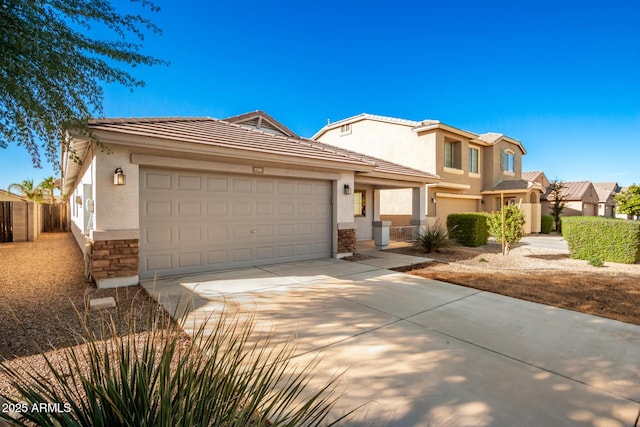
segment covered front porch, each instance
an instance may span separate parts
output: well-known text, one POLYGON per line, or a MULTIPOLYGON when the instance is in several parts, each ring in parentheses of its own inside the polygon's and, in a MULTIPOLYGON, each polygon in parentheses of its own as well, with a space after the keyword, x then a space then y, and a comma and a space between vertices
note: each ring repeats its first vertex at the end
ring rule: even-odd
POLYGON ((483 200, 483 205, 488 212, 501 210, 501 206, 513 204, 518 206, 524 213, 525 221, 524 230, 526 234, 539 233, 541 230, 541 216, 542 212, 540 198, 543 190, 540 184, 524 180, 517 180, 513 181, 504 181, 499 183, 491 189, 482 192, 483 200))
POLYGON ((367 242, 372 242, 371 246, 377 249, 384 249, 388 248, 392 240, 410 240, 414 238, 418 229, 425 226, 426 198, 426 190, 425 183, 383 179, 356 175, 354 185, 354 221, 356 228, 356 235, 359 249, 367 242), (401 189, 408 190, 411 194, 411 211, 409 225, 391 228, 392 222, 381 218, 381 213, 384 209, 384 199, 382 195, 384 191, 401 189))

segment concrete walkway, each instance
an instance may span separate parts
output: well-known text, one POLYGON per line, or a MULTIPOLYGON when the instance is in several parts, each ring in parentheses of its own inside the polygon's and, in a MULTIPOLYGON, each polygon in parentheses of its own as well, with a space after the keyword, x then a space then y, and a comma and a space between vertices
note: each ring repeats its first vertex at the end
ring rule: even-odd
POLYGON ((330 259, 242 269, 144 282, 143 286, 170 311, 182 308, 189 297, 193 304, 188 323, 195 327, 208 315, 224 308, 241 316, 255 311, 258 332, 276 328, 276 343, 296 334, 298 360, 303 362, 322 354, 321 370, 313 383, 320 386, 338 371, 347 370, 341 381, 342 396, 335 414, 365 404, 345 425, 360 426, 631 426, 640 406, 640 327, 615 321, 519 300, 382 269, 374 265, 330 259))

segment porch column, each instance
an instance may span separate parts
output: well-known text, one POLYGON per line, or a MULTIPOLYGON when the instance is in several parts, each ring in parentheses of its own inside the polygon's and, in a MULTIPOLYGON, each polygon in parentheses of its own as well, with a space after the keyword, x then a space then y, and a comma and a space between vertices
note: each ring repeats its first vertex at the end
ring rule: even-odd
MULTIPOLYGON (((425 226, 426 222, 426 188, 425 184, 420 186, 412 189, 412 214, 411 225, 413 225, 421 228, 425 226)), ((413 238, 415 239, 417 237, 418 229, 415 229, 413 238)))
POLYGON ((380 198, 381 190, 379 189, 373 188, 373 216, 372 221, 380 221, 380 198))

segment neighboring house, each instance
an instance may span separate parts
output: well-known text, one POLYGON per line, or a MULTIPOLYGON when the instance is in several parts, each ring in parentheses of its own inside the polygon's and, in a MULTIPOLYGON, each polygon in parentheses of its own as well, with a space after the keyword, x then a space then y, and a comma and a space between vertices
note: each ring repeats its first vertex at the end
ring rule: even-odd
POLYGON ((13 242, 35 241, 40 236, 41 212, 41 204, 29 201, 19 196, 4 190, 0 190, 0 243, 13 242))
POLYGON ((550 183, 544 172, 540 171, 533 171, 529 172, 522 172, 522 179, 532 182, 540 184, 545 191, 549 187, 550 183))
POLYGON ((357 213, 371 225, 380 220, 381 205, 380 190, 389 188, 408 189, 412 193, 414 218, 419 221, 426 205, 425 185, 440 182, 436 175, 307 139, 298 137, 265 113, 254 112, 224 121, 210 118, 101 119, 92 121, 88 127, 102 146, 80 133, 71 133, 69 148, 83 163, 75 163, 67 150, 62 155, 63 194, 68 194, 71 205, 72 231, 86 258, 88 272, 100 287, 132 285, 145 278, 328 257, 346 256, 355 252, 357 213), (372 197, 353 191, 360 188, 368 188, 372 197))
MULTIPOLYGON (((592 183, 588 181, 580 181, 576 182, 563 182, 565 187, 561 194, 566 197, 566 204, 562 212, 562 216, 597 216, 598 212, 598 206, 600 198, 596 189, 592 183)), ((551 214, 551 209, 552 203, 548 199, 550 195, 550 190, 548 187, 546 193, 541 197, 543 209, 543 213, 547 214, 551 214)))
MULTIPOLYGON (((540 232, 540 195, 543 191, 542 186, 522 179, 522 156, 527 153, 521 142, 499 133, 477 134, 457 128, 435 120, 414 121, 368 114, 360 114, 325 126, 314 135, 312 139, 336 146, 350 149, 382 158, 441 177, 441 181, 428 185, 426 219, 446 221, 448 214, 463 212, 488 212, 500 209, 502 203, 517 203, 525 212, 527 233, 540 232)), ((383 218, 392 220, 395 225, 409 225, 411 194, 405 191, 386 191, 382 193, 383 218)), ((357 236, 366 240, 367 235, 357 236)))
MULTIPOLYGON (((622 189, 617 182, 599 182, 597 183, 593 183, 599 196, 598 215, 609 218, 614 218, 618 216, 616 210, 615 197, 622 189)), ((628 216, 620 214, 620 218, 625 218, 628 216)))

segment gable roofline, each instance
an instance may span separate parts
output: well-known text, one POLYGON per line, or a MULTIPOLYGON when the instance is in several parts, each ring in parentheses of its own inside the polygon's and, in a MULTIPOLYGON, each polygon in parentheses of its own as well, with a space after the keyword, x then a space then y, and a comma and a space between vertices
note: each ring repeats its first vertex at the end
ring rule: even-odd
POLYGON ((438 129, 444 130, 470 139, 472 143, 487 146, 494 145, 501 141, 504 141, 518 146, 523 155, 527 153, 521 141, 507 136, 503 134, 491 132, 479 134, 454 127, 437 120, 425 119, 427 120, 417 121, 392 117, 365 113, 343 119, 337 121, 326 125, 313 135, 311 139, 315 140, 327 132, 335 129, 347 124, 350 124, 365 120, 377 121, 380 122, 411 127, 413 131, 417 133, 438 129))
MULTIPOLYGON (((255 128, 208 117, 137 118, 97 119, 89 122, 89 130, 108 144, 124 145, 146 149, 177 151, 194 154, 217 155, 224 157, 250 160, 251 158, 281 162, 293 165, 349 170, 359 173, 401 177, 407 181, 425 183, 440 180, 437 176, 358 153, 308 139, 290 137, 262 131, 255 128)), ((79 168, 70 167, 70 160, 65 159, 69 154, 65 152, 63 156, 63 167, 65 171, 65 188, 74 185, 79 168)), ((91 140, 90 136, 71 133, 71 149, 80 148, 86 152, 91 140)))
MULTIPOLYGON (((589 189, 590 187, 596 190, 596 189, 590 181, 573 181, 571 182, 563 182, 564 187, 562 190, 561 194, 567 197, 567 200, 570 201, 582 200, 582 198, 589 189)), ((546 191, 541 198, 541 200, 548 200, 548 196, 550 195, 551 186, 546 191)))
POLYGON ((413 131, 417 133, 422 132, 438 129, 444 130, 449 132, 463 136, 472 140, 477 140, 477 134, 454 127, 438 121, 432 121, 433 123, 429 123, 430 121, 424 121, 420 125, 413 128, 413 131))
POLYGON ((439 122, 434 120, 426 120, 422 122, 410 120, 366 113, 362 113, 357 115, 345 118, 326 125, 313 135, 311 139, 316 139, 326 132, 340 127, 344 125, 354 123, 359 121, 368 120, 381 122, 412 127, 420 126, 423 122, 439 122))
MULTIPOLYGON (((257 110, 234 116, 228 117, 221 120, 231 123, 241 124, 257 119, 258 123, 258 127, 257 130, 261 130, 260 126, 262 122, 266 122, 272 128, 289 137, 300 138, 297 134, 280 122, 262 110, 257 110)), ((269 129, 269 126, 265 127, 269 129)))
MULTIPOLYGON (((598 196, 599 202, 602 203, 613 202, 613 199, 616 194, 614 191, 611 191, 605 188, 597 186, 594 183, 594 187, 596 192, 598 196)), ((613 204, 615 203, 610 203, 613 204)))
POLYGON ((477 135, 479 139, 488 143, 491 145, 494 145, 502 141, 518 146, 522 152, 523 156, 527 154, 526 150, 523 145, 519 140, 509 137, 501 133, 489 132, 477 135))

